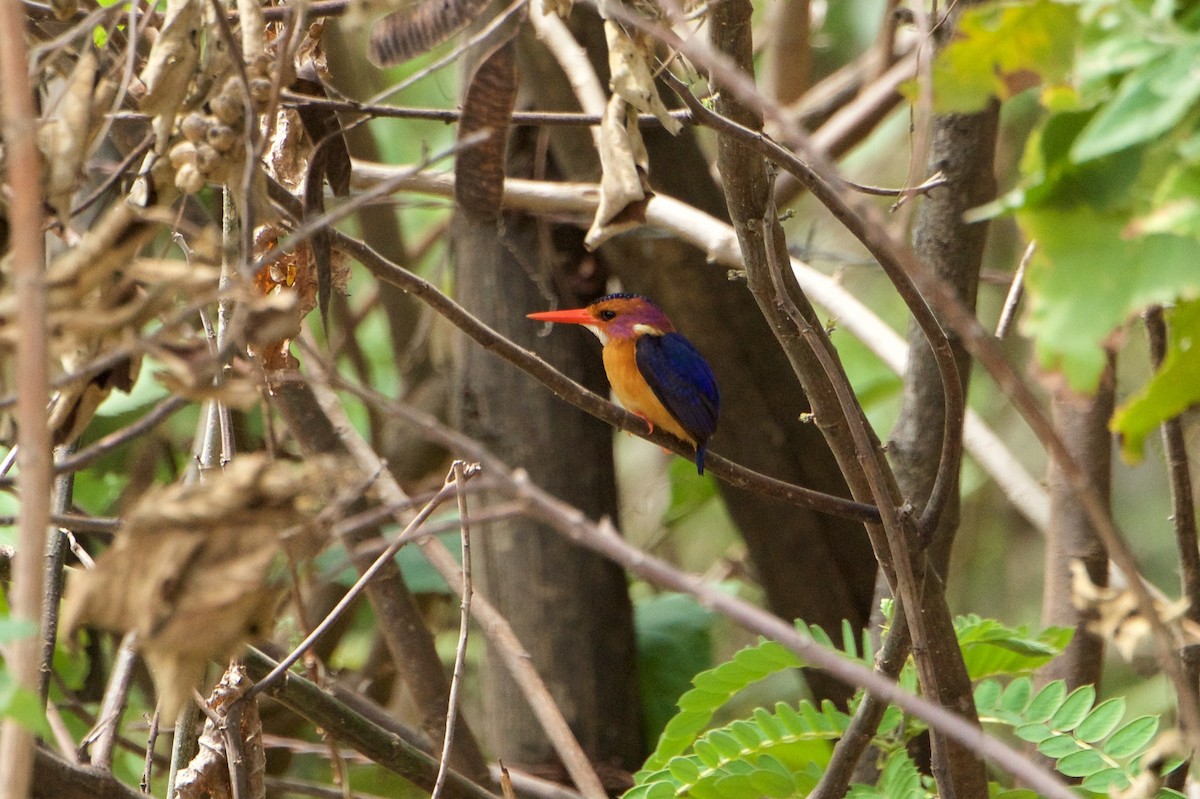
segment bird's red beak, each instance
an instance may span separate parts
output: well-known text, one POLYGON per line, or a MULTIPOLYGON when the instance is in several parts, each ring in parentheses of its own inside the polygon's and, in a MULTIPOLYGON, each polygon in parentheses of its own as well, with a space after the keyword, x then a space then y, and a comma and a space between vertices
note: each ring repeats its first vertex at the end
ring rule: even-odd
POLYGON ((535 320, 556 323, 588 325, 595 324, 596 320, 588 311, 587 308, 540 312, 528 314, 527 318, 535 320))

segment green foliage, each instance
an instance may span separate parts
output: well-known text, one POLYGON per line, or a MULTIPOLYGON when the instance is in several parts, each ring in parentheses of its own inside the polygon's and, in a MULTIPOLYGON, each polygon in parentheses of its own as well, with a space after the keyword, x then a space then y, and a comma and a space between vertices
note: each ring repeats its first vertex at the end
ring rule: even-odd
POLYGON ((646 761, 640 774, 663 769, 669 760, 692 746, 700 732, 708 725, 716 711, 737 693, 751 684, 773 673, 801 665, 799 659, 779 643, 772 641, 764 641, 756 646, 746 648, 736 653, 730 661, 696 675, 692 682, 693 688, 681 696, 677 704, 680 712, 666 725, 655 750, 646 761))
MULTIPOLYGON (((11 718, 33 733, 43 736, 50 736, 50 732, 39 696, 19 686, 6 666, 0 661, 0 718, 11 718)), ((27 620, 14 619, 8 615, 8 608, 0 605, 0 612, 4 613, 0 618, 0 643, 7 643, 37 635, 37 625, 27 620)))
POLYGON ((1128 788, 1141 769, 1139 758, 1156 738, 1160 722, 1156 716, 1141 716, 1125 721, 1126 701, 1120 696, 1097 704, 1094 686, 1084 685, 1069 693, 1062 681, 1053 681, 1035 692, 1029 677, 1020 677, 1005 686, 994 680, 986 680, 977 687, 975 697, 981 721, 1010 726, 1017 737, 1036 746, 1039 753, 1055 761, 1057 770, 1066 777, 1078 778, 1085 790, 1105 793, 1128 788))
MULTIPOLYGON (((981 110, 992 97, 1006 99, 1033 85, 1055 86, 1064 80, 1073 62, 1074 48, 1080 25, 1073 7, 1047 0, 1037 2, 984 5, 965 12, 961 17, 954 41, 944 48, 933 68, 935 111, 965 113, 981 110)), ((916 82, 911 82, 905 92, 914 100, 918 90, 916 82)))
POLYGON ((635 626, 637 638, 638 670, 643 712, 643 728, 646 740, 656 740, 675 713, 675 703, 688 688, 697 673, 712 666, 712 643, 711 626, 715 614, 701 606, 692 597, 682 594, 655 595, 635 606, 635 626))
MULTIPOLYGON (((934 69, 935 104, 942 109, 967 110, 981 107, 986 96, 1009 97, 1015 76, 1045 87, 1040 98, 1048 111, 1027 145, 1020 187, 977 216, 1013 209, 1026 236, 1038 245, 1025 277, 1029 301, 1023 328, 1033 336, 1042 368, 1060 372, 1073 389, 1090 393, 1097 385, 1115 329, 1149 306, 1200 297, 1200 275, 1193 258, 1200 235, 1200 132, 1197 128, 1200 85, 1193 73, 1200 54, 1200 33, 1188 16, 1173 13, 1173 3, 1033 2, 987 6, 963 14, 962 36, 943 50, 934 69)), ((1139 450, 1143 431, 1183 399, 1163 396, 1147 400, 1129 420, 1127 456, 1139 450)))
MULTIPOLYGON (((761 707, 723 726, 708 729, 719 709, 738 692, 772 673, 801 665, 800 660, 779 644, 767 641, 740 651, 730 661, 697 675, 678 703, 680 711, 667 725, 656 749, 639 773, 625 799, 670 799, 687 796, 703 799, 743 799, 805 795, 817 784, 827 764, 832 745, 846 730, 851 718, 828 703, 818 706, 804 700, 794 706, 780 702, 771 709, 761 707)), ((1029 674, 1059 652, 1070 640, 1071 630, 1055 627, 1035 633, 976 616, 957 618, 954 628, 973 675, 989 675, 977 682, 974 696, 981 723, 1004 728, 1054 762, 1062 776, 1079 779, 1085 791, 1104 793, 1129 787, 1142 770, 1141 759, 1158 735, 1159 721, 1154 715, 1126 719, 1126 700, 1121 696, 1097 703, 1096 691, 1090 684, 1069 692, 1061 679, 1036 689, 1029 674)), ((875 733, 873 744, 879 755, 879 776, 873 784, 850 786, 850 799, 924 799, 935 796, 933 783, 922 776, 905 748, 925 727, 890 706, 875 733)), ((873 658, 869 646, 859 647, 847 628, 841 655, 868 666, 873 658)), ((1031 794, 992 783, 989 795, 1005 799, 1031 799, 1031 794)), ((830 637, 820 629, 799 627, 823 646, 831 647, 830 637)), ((911 679, 912 667, 909 663, 901 680, 911 679)), ((851 704, 853 710, 862 699, 861 691, 851 704)), ((1164 789, 1158 796, 1175 796, 1164 789)))
POLYGON ((956 633, 970 679, 978 680, 988 676, 1028 673, 1051 659, 1066 646, 1073 634, 1073 628, 1049 627, 1033 636, 1026 626, 1008 627, 993 619, 986 619, 972 614, 955 619, 956 633))
POLYGON ((1121 405, 1114 414, 1111 424, 1112 429, 1120 434, 1123 454, 1128 461, 1141 460, 1146 437, 1157 429, 1163 421, 1176 416, 1200 400, 1200 347, 1194 346, 1200 339, 1200 301, 1193 301, 1177 307, 1166 314, 1170 339, 1168 354, 1161 367, 1150 382, 1121 405))

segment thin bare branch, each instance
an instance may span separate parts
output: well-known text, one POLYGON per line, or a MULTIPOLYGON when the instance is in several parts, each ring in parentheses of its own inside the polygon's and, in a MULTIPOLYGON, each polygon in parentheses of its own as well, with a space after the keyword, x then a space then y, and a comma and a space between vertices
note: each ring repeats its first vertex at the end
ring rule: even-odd
MULTIPOLYGON (((333 625, 362 593, 368 584, 386 566, 391 563, 394 556, 403 546, 421 535, 420 527, 442 503, 458 492, 455 482, 448 479, 441 488, 412 519, 406 527, 360 576, 323 620, 265 677, 247 691, 247 696, 252 697, 265 690, 291 668, 333 625)), ((463 475, 465 480, 470 475, 463 475)))
POLYGON ((478 465, 455 460, 452 467, 452 474, 459 514, 462 566, 462 588, 460 604, 460 627, 450 688, 444 740, 439 760, 439 768, 430 799, 440 799, 448 768, 449 755, 453 746, 455 723, 458 713, 458 704, 464 676, 464 668, 470 623, 473 586, 471 576, 470 525, 465 490, 465 484, 470 475, 478 472, 478 465))
MULTIPOLYGON (((18 387, 16 415, 19 474, 16 480, 21 497, 13 582, 9 598, 11 619, 39 627, 42 621, 44 567, 42 560, 51 507, 52 483, 52 444, 46 411, 49 394, 46 318, 47 299, 44 278, 42 160, 37 147, 37 118, 29 79, 24 15, 19 0, 0 0, 0 112, 9 193, 8 204, 11 250, 7 257, 17 308, 15 323, 21 334, 17 339, 15 362, 18 387)), ((25 799, 29 791, 36 749, 32 733, 13 718, 4 718, 0 733, 0 798, 25 799)), ((42 637, 34 633, 11 642, 8 668, 18 687, 37 695, 42 637)))

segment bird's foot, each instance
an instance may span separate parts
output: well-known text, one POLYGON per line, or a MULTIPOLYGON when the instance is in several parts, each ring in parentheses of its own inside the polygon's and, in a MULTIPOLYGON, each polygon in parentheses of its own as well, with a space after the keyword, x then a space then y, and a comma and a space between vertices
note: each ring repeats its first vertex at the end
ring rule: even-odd
POLYGON ((647 424, 648 428, 648 433, 652 434, 654 432, 655 428, 653 421, 646 416, 640 413, 635 413, 636 416, 641 419, 647 424))

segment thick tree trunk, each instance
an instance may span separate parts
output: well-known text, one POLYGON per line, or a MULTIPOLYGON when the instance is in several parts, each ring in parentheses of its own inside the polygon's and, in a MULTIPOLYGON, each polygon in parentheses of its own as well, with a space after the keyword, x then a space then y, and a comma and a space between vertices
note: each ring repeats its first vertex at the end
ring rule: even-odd
MULTIPOLYGON (((632 614, 623 571, 610 562, 523 518, 489 524, 474 537, 480 588, 510 621, 585 749, 598 762, 632 771, 643 758, 632 614)), ((462 428, 509 462, 526 464, 532 480, 593 518, 616 517, 616 494, 611 451, 612 433, 606 425, 565 404, 524 373, 474 346, 463 348, 457 379, 456 414, 462 428)), ((537 231, 531 219, 509 216, 502 221, 473 221, 460 213, 453 222, 452 243, 458 301, 509 339, 533 350, 578 381, 598 391, 606 391, 598 344, 584 329, 555 330, 543 337, 543 326, 525 319, 525 313, 546 308, 549 299, 532 277, 545 270, 537 261, 537 231)), ((555 772, 554 752, 515 683, 501 667, 492 665, 483 672, 492 752, 509 763, 555 772)))
MULTIPOLYGON (((987 223, 963 224, 963 212, 994 199, 996 188, 993 169, 999 103, 994 103, 978 114, 937 116, 933 122, 933 138, 927 173, 942 172, 947 184, 931 191, 921 202, 914 231, 914 250, 923 263, 949 285, 967 308, 974 309, 987 228, 987 223)), ((889 452, 898 483, 905 497, 920 509, 929 498, 942 459, 942 429, 945 413, 942 381, 928 341, 915 322, 910 322, 908 334, 909 359, 900 414, 889 442, 889 452)), ((945 579, 952 541, 959 522, 960 498, 956 489, 941 516, 932 537, 931 562, 945 579)), ((965 397, 971 366, 970 357, 958 337, 948 334, 965 397)), ((959 468, 955 467, 952 480, 957 486, 959 468)))

